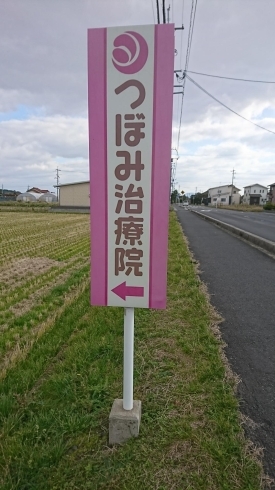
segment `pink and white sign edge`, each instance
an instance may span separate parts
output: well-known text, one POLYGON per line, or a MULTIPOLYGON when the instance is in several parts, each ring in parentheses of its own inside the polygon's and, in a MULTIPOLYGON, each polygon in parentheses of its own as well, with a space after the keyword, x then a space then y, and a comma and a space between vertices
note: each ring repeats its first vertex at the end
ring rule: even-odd
MULTIPOLYGON (((171 142, 174 68, 174 24, 169 24, 154 26, 154 87, 153 120, 152 170, 151 183, 151 215, 150 238, 149 308, 164 309, 166 305, 166 291, 167 273, 169 201, 170 182, 171 142)), ((107 232, 108 228, 107 203, 107 120, 106 85, 107 81, 106 62, 107 28, 88 29, 88 94, 89 128, 90 193, 91 227, 91 304, 101 306, 107 306, 108 268, 107 232)), ((121 33, 126 29, 121 26, 121 33)))

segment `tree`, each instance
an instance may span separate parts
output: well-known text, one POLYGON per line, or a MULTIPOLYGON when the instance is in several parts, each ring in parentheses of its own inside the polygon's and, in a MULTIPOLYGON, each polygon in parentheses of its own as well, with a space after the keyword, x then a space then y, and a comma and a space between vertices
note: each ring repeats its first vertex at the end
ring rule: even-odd
POLYGON ((182 202, 188 201, 188 197, 183 193, 182 198, 182 202))
POLYGON ((171 204, 176 203, 178 198, 178 191, 175 189, 171 194, 171 204))
POLYGON ((208 203, 208 191, 207 191, 203 193, 198 192, 198 193, 192 195, 191 198, 191 204, 195 204, 199 205, 203 203, 203 204, 207 205, 208 203))

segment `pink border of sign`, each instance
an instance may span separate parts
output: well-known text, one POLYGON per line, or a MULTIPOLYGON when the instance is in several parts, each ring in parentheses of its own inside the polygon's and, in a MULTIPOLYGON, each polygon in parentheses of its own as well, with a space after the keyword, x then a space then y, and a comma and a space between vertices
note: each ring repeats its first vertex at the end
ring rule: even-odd
MULTIPOLYGON (((168 208, 170 184, 171 135, 172 121, 174 53, 174 24, 155 26, 154 92, 153 109, 153 126, 151 208, 149 303, 149 308, 166 308, 166 299, 168 230, 168 208)), ((107 275, 108 267, 107 228, 108 219, 107 212, 107 124, 106 89, 107 79, 106 68, 107 28, 88 29, 88 93, 89 129, 90 187, 91 221, 91 267, 92 271, 91 300, 92 305, 107 305, 107 275)))
POLYGON ((151 206, 150 259, 149 298, 149 308, 165 309, 166 304, 167 264, 168 242, 169 199, 170 185, 171 145, 173 94, 174 62, 174 24, 163 25, 155 26, 155 55, 154 78, 153 134, 152 165, 151 206))
POLYGON ((107 305, 107 266, 108 262, 107 245, 107 124, 106 101, 106 46, 107 28, 88 29, 88 100, 89 122, 89 149, 90 171, 90 202, 91 216, 91 268, 92 272, 91 295, 91 303, 94 305, 107 305))

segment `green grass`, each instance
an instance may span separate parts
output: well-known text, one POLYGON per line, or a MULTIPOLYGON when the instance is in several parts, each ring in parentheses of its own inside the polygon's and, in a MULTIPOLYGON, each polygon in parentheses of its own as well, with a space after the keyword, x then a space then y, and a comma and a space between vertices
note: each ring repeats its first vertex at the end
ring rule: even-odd
MULTIPOLYGON (((0 384, 0 490, 123 489, 190 490, 257 490, 261 488, 261 468, 246 442, 241 428, 237 401, 233 393, 234 385, 221 359, 221 345, 212 328, 218 321, 206 298, 174 213, 170 213, 168 287, 168 305, 165 311, 136 309, 135 324, 135 399, 142 399, 142 418, 139 437, 120 447, 108 447, 108 417, 114 398, 121 397, 122 389, 123 309, 91 307, 89 303, 89 286, 85 286, 86 272, 85 266, 79 267, 79 272, 73 272, 63 286, 53 287, 44 300, 44 304, 54 305, 54 298, 62 301, 62 308, 56 303, 56 316, 42 334, 37 336, 25 355, 19 356, 6 372, 0 384), (72 296, 68 291, 73 286, 72 296)), ((27 314, 34 319, 34 329, 37 322, 35 307, 27 314)), ((13 328, 20 329, 20 325, 14 324, 13 328)), ((77 249, 78 243, 75 237, 74 245, 77 249)))

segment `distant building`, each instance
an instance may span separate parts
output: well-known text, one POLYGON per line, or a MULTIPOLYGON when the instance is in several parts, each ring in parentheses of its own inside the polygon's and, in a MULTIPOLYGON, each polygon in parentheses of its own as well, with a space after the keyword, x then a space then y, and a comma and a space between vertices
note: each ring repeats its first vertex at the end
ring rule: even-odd
POLYGON ((60 206, 65 206, 70 207, 68 206, 79 207, 90 207, 90 181, 80 181, 82 182, 77 182, 59 185, 58 187, 59 191, 59 202, 60 206))
POLYGON ((213 206, 218 205, 222 205, 239 204, 240 202, 241 197, 239 193, 240 189, 239 190, 236 186, 229 184, 231 185, 225 185, 212 188, 211 187, 208 191, 208 204, 213 206))
POLYGON ((13 190, 6 189, 2 188, 1 190, 0 188, 0 200, 1 202, 10 201, 15 201, 17 196, 21 193, 20 192, 13 190))
POLYGON ((272 204, 275 204, 275 183, 269 185, 268 193, 267 195, 268 201, 272 202, 272 204))
POLYGON ((44 190, 37 187, 32 187, 32 188, 27 190, 27 192, 31 192, 39 194, 49 193, 50 191, 48 190, 44 190))
POLYGON ((244 204, 253 205, 263 205, 267 202, 267 198, 268 188, 265 186, 258 184, 254 184, 249 186, 244 187, 244 191, 243 202, 244 204))

